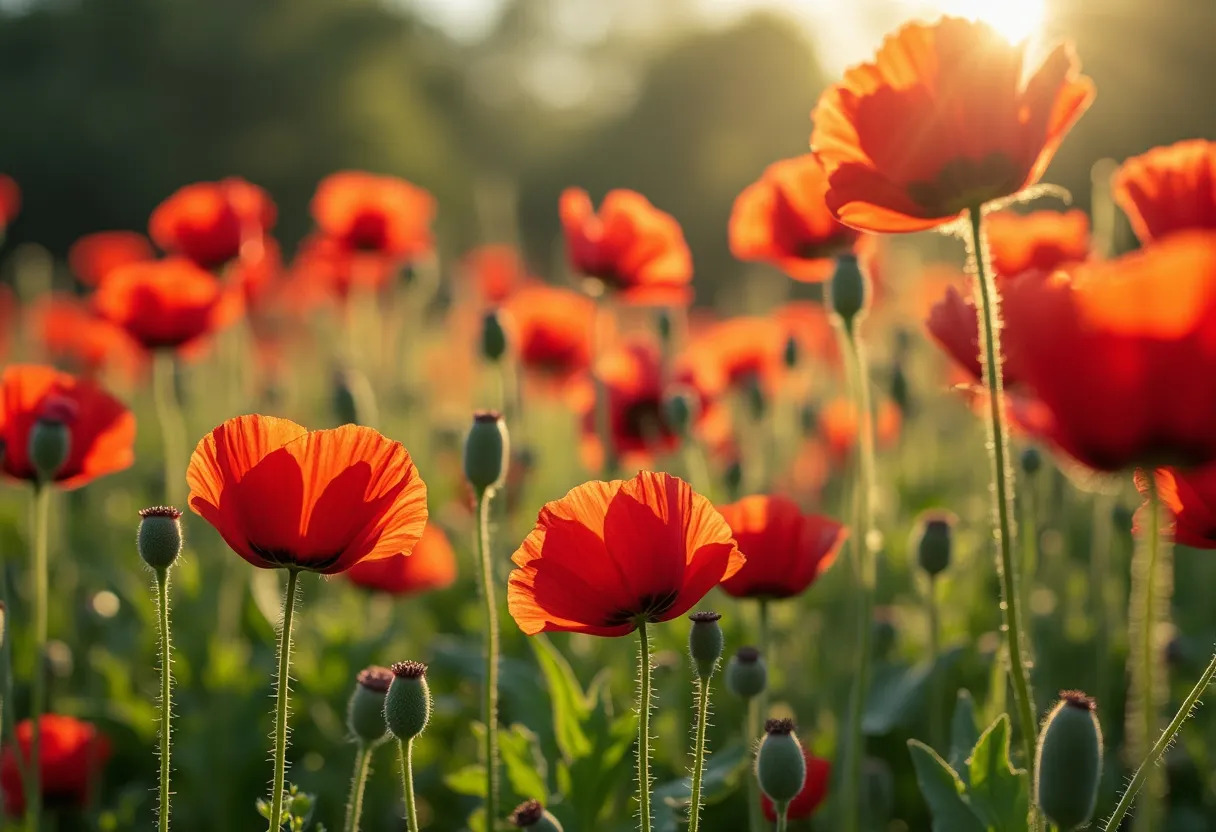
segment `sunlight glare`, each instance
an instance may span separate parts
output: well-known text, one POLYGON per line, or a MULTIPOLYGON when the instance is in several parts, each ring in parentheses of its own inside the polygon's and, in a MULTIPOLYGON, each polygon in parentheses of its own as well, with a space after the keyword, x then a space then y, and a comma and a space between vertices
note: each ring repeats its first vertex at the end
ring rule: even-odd
POLYGON ((1047 16, 1046 0, 932 0, 932 5, 938 12, 981 20, 989 24, 1008 40, 1016 43, 1040 34, 1047 16))

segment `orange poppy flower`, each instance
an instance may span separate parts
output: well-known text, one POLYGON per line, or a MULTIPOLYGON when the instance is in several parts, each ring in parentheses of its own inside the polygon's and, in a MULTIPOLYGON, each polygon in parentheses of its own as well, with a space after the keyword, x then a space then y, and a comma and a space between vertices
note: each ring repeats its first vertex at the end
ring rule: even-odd
POLYGON ((330 430, 309 431, 290 420, 250 414, 228 420, 202 439, 194 450, 188 469, 189 507, 217 529, 231 549, 254 566, 264 568, 284 567, 334 575, 362 561, 411 553, 427 521, 426 488, 406 448, 369 428, 350 425, 330 430))
POLYGON ((204 269, 211 270, 224 265, 241 255, 243 245, 259 241, 276 222, 276 207, 264 190, 240 178, 232 177, 216 182, 199 182, 184 186, 159 205, 152 213, 149 224, 149 235, 162 250, 188 258, 204 269))
POLYGON ((1127 215, 1138 238, 1145 243, 1174 231, 1202 229, 1216 231, 1216 142, 1195 139, 1153 149, 1142 155, 1126 160, 1113 177, 1113 197, 1127 215))
POLYGON ((37 479, 28 454, 31 431, 40 419, 52 417, 68 426, 70 436, 68 457, 55 475, 55 484, 68 489, 79 487, 96 478, 128 468, 134 461, 135 418, 124 405, 93 383, 45 366, 31 365, 9 365, 0 376, 0 393, 3 397, 3 410, 0 414, 0 440, 3 444, 3 471, 10 477, 30 481, 37 479))
POLYGON ((428 192, 402 179, 356 171, 344 171, 329 175, 319 185, 311 203, 312 215, 322 233, 336 242, 342 250, 378 255, 399 262, 410 260, 430 252, 433 246, 430 224, 435 213, 435 200, 428 192))
MULTIPOLYGON (((802 749, 806 765, 806 777, 802 789, 787 807, 787 819, 793 821, 811 817, 824 801, 830 788, 832 767, 830 761, 816 757, 805 744, 802 749)), ((773 803, 766 795, 762 795, 762 810, 766 818, 771 822, 777 821, 773 803)))
POLYGON ((594 302, 578 292, 536 284, 519 290, 503 306, 507 315, 512 347, 521 364, 534 373, 563 383, 589 368, 592 354, 596 315, 594 302))
POLYGON ((355 564, 345 573, 349 580, 358 586, 395 595, 406 595, 447 588, 454 583, 457 575, 456 557, 448 538, 440 528, 428 523, 411 554, 397 554, 375 560, 366 560, 355 564))
MULTIPOLYGON (((597 363, 595 371, 607 392, 609 411, 609 427, 614 446, 613 455, 619 459, 630 455, 643 459, 653 454, 674 451, 681 440, 668 423, 663 406, 664 392, 662 362, 659 347, 648 341, 628 341, 606 355, 597 363)), ((598 467, 595 461, 602 458, 603 452, 597 430, 594 397, 589 391, 581 402, 584 452, 592 467, 598 467)))
POLYGON ((100 315, 120 326, 146 349, 167 348, 176 349, 192 343, 216 330, 233 316, 231 305, 240 301, 236 293, 226 293, 220 283, 209 273, 186 258, 175 257, 156 261, 129 264, 113 271, 93 296, 94 307, 100 315))
POLYGON ((20 188, 14 179, 7 175, 0 173, 0 232, 14 220, 19 213, 22 201, 22 196, 20 188))
POLYGON ((608 192, 597 214, 587 191, 570 187, 561 196, 559 208, 571 267, 581 276, 599 281, 605 289, 621 294, 626 301, 643 303, 681 304, 691 301, 692 258, 679 223, 674 217, 656 208, 642 195, 634 191, 619 189, 608 192))
POLYGON ((858 237, 857 231, 840 223, 832 214, 825 201, 828 185, 826 173, 814 154, 805 155, 779 161, 769 166, 758 181, 745 188, 735 200, 729 222, 729 240, 732 254, 742 260, 771 262, 797 281, 823 282, 831 276, 835 266, 834 255, 850 250, 858 237))
POLYGON ((140 349, 123 328, 99 316, 88 303, 70 295, 53 294, 38 301, 31 311, 37 332, 43 346, 52 358, 64 362, 86 376, 96 376, 105 366, 114 366, 130 374, 135 372, 142 360, 140 349))
POLYGON ((130 231, 103 231, 84 235, 71 246, 68 253, 68 262, 72 271, 83 284, 90 287, 99 286, 109 274, 119 267, 132 263, 154 260, 154 253, 150 242, 143 234, 130 231))
POLYGON ((522 631, 530 636, 545 631, 570 631, 610 637, 630 634, 642 622, 659 622, 678 618, 699 602, 718 582, 737 573, 744 561, 723 518, 706 499, 681 480, 665 473, 642 472, 630 480, 586 482, 540 510, 536 525, 512 558, 517 567, 508 578, 508 610, 522 631))
POLYGON ((482 246, 467 253, 462 261, 462 270, 474 286, 478 297, 488 304, 497 305, 507 300, 515 290, 533 281, 525 263, 517 250, 510 245, 495 244, 482 246))
POLYGON ((848 529, 826 517, 802 513, 796 503, 786 497, 754 495, 720 508, 720 512, 730 527, 739 548, 747 559, 743 567, 733 576, 722 582, 722 588, 731 596, 743 598, 783 599, 801 594, 833 563, 840 548, 848 536, 848 529))
POLYGON ((1031 270, 1049 272, 1073 262, 1083 261, 1089 257, 1091 244, 1089 218, 1082 210, 1062 212, 1044 210, 1021 215, 1012 211, 1001 211, 988 214, 985 223, 993 269, 998 277, 1015 276, 1031 270))
MULTIPOLYGON (((844 464, 851 456, 857 442, 859 423, 856 409, 850 399, 838 398, 826 403, 819 414, 819 430, 826 444, 830 458, 838 465, 844 464)), ((898 440, 902 426, 902 416, 898 407, 888 398, 877 404, 875 415, 875 437, 879 446, 886 447, 893 445, 898 440)))
MULTIPOLYGON (((1159 468, 1154 473, 1158 493, 1162 502, 1168 509, 1173 520, 1173 537, 1176 543, 1200 549, 1216 549, 1216 466, 1207 466, 1198 470, 1186 472, 1171 468, 1159 468)), ((1141 494, 1147 494, 1147 473, 1138 470, 1135 479, 1137 487, 1141 494)), ((1140 517, 1137 511, 1135 534, 1140 533, 1140 517)))
POLYGON ((1184 232, 1112 261, 1083 263, 1044 279, 1022 279, 1005 284, 1005 345, 1011 367, 1036 402, 1019 415, 1023 428, 1036 433, 1086 467, 1104 472, 1169 464, 1195 468, 1216 460, 1216 435, 1211 426, 1216 413, 1216 233, 1184 232))
MULTIPOLYGON (((45 714, 39 718, 40 738, 39 759, 41 800, 45 807, 85 807, 92 792, 96 789, 111 752, 110 741, 92 725, 69 716, 45 714)), ((16 749, 10 744, 5 748, 0 766, 0 785, 3 789, 6 814, 11 817, 18 817, 24 814, 26 806, 16 749)), ((30 767, 33 724, 31 720, 25 719, 14 729, 23 767, 30 767)))
POLYGON ((1024 74, 1025 44, 1011 45, 987 24, 948 16, 933 24, 908 23, 886 39, 872 62, 849 69, 841 82, 825 92, 813 114, 812 148, 828 172, 827 205, 841 221, 856 228, 876 232, 912 232, 951 223, 968 210, 1014 194, 1038 182, 1066 133, 1088 106, 1094 94, 1093 82, 1078 73, 1078 65, 1070 46, 1058 45, 1035 71, 1024 74))

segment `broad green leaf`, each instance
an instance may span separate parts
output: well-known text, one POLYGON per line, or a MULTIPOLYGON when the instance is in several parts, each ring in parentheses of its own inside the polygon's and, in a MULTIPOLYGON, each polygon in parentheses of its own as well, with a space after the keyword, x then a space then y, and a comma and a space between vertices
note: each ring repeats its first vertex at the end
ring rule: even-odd
POLYGON ((499 733, 499 747, 502 765, 509 785, 519 800, 536 799, 546 802, 548 798, 547 777, 547 765, 539 748, 536 735, 521 724, 514 724, 499 733))
POLYGON ((965 763, 979 739, 979 732, 976 721, 974 700, 967 689, 959 689, 957 699, 951 722, 951 738, 948 756, 948 763, 960 776, 966 785, 969 781, 969 771, 965 763))
POLYGON ((1029 806, 1029 786, 1027 773, 1023 770, 1014 770, 1009 760, 1010 722, 1007 715, 1002 714, 982 734, 967 762, 970 775, 969 795, 974 812, 983 820, 991 832, 1026 832, 1029 806))
POLYGON ((925 699, 933 673, 946 673, 958 660, 962 652, 961 647, 954 647, 942 653, 935 664, 927 661, 911 667, 888 665, 878 667, 873 678, 863 715, 863 731, 870 736, 881 736, 889 733, 896 727, 904 723, 925 706, 925 699))
POLYGON ((928 805, 932 816, 932 832, 987 832, 985 826, 971 809, 964 794, 964 785, 956 773, 932 748, 916 740, 910 740, 908 744, 920 790, 928 805))
POLYGON ((570 779, 573 785, 569 794, 578 795, 578 800, 573 802, 579 815, 579 829, 598 829, 597 823, 613 795, 628 792, 634 777, 633 759, 627 753, 635 744, 638 728, 637 714, 631 711, 611 720, 605 730, 594 732, 595 746, 593 753, 574 762, 570 767, 570 779))
POLYGON ((529 639, 544 677, 552 707, 554 732, 558 748, 568 762, 591 753, 592 745, 584 726, 588 719, 591 709, 588 696, 583 692, 573 671, 563 655, 542 634, 529 639))
POLYGON ((444 783, 449 789, 458 794, 484 798, 486 781, 484 765, 476 764, 471 764, 444 775, 444 783))
MULTIPOLYGON (((702 784, 702 797, 706 805, 720 801, 733 793, 740 776, 748 767, 750 760, 746 747, 741 744, 733 744, 716 753, 711 750, 707 758, 702 784)), ((654 792, 655 803, 663 803, 683 813, 691 798, 691 775, 660 785, 654 792)))

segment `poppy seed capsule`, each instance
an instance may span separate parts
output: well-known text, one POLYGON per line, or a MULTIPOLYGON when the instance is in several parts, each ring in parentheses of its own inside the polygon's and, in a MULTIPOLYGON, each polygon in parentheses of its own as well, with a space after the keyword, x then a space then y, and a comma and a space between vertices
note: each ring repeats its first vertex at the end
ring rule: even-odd
POLYGON ((1034 475, 1042 468, 1042 457, 1041 453, 1037 448, 1031 447, 1027 447, 1021 452, 1020 459, 1020 465, 1023 472, 1028 475, 1034 475))
POLYGON ((164 570, 171 566, 180 554, 183 544, 182 532, 180 520, 182 512, 175 507, 167 506, 157 506, 139 510, 140 522, 137 537, 137 549, 144 562, 155 570, 164 570))
POLYGON ((665 396, 663 404, 665 422, 677 436, 684 437, 688 436, 699 409, 692 391, 686 388, 678 388, 665 396))
POLYGON ((75 405, 70 400, 53 400, 46 406, 30 432, 27 451, 30 462, 36 473, 39 481, 43 482, 52 480, 66 462, 71 452, 71 438, 70 425, 75 419, 75 405))
POLYGON ((535 830, 533 832, 563 832, 563 827, 553 815, 549 813, 539 801, 532 799, 521 804, 509 815, 509 821, 518 828, 535 830))
POLYGON ((505 479, 510 452, 509 437, 505 423, 499 413, 491 411, 479 411, 474 414, 473 424, 466 438, 464 457, 465 476, 478 494, 498 488, 505 479))
POLYGON ((767 688, 767 667, 758 649, 749 645, 739 648, 728 662, 725 672, 726 686, 733 694, 747 700, 760 694, 767 688))
POLYGON ((798 364, 800 356, 799 343, 796 337, 792 334, 787 337, 783 352, 783 363, 789 369, 794 369, 798 364))
POLYGON ((425 676, 427 665, 414 661, 397 662, 390 667, 393 677, 384 700, 384 717, 388 730, 399 740, 411 739, 421 733, 429 722, 432 704, 428 685, 425 676))
POLYGON ((918 565, 932 578, 949 568, 952 550, 952 529, 954 521, 953 515, 942 511, 922 516, 914 543, 918 565))
POLYGON ((386 695, 394 678, 392 671, 386 667, 372 666, 359 672, 356 678, 357 683, 348 702, 347 717, 347 727, 359 743, 370 746, 379 743, 385 738, 387 730, 385 711, 386 695))
POLYGON ((755 771, 762 792, 780 808, 799 795, 804 785, 806 777, 806 763, 802 748, 794 732, 793 719, 769 719, 765 726, 765 734, 756 756, 755 771))
POLYGON ((1095 808, 1102 769, 1103 741, 1093 699, 1078 691, 1063 691, 1060 700, 1045 720, 1038 742, 1035 789, 1035 801, 1046 817, 1064 832, 1080 827, 1089 821, 1095 808))
POLYGON ((507 346, 507 338, 505 329, 499 312, 495 310, 487 313, 484 318, 481 335, 481 355, 490 362, 498 362, 506 352, 507 346))
POLYGON ((844 253, 836 256, 834 270, 827 287, 829 306, 843 321, 846 327, 851 330, 855 319, 868 308, 870 291, 869 280, 860 267, 857 257, 851 253, 844 253))
POLYGON ((743 476, 742 464, 738 459, 734 459, 729 463, 724 472, 723 476, 726 489, 732 500, 737 499, 742 486, 743 476))
POLYGON ((689 635, 689 650, 699 678, 704 681, 711 677, 723 651, 724 637, 719 622, 722 616, 715 612, 696 612, 688 617, 693 622, 689 635))

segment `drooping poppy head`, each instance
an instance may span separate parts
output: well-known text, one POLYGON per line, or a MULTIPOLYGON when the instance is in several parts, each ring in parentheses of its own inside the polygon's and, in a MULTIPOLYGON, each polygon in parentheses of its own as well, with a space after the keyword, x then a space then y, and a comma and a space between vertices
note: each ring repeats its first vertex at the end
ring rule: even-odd
POLYGON ((1045 278, 1026 277, 1005 285, 1003 309, 1006 322, 1004 344, 1010 365, 1034 404, 1013 409, 1022 426, 1089 469, 1109 472, 1171 464, 1193 469, 1216 460, 1216 434, 1210 429, 1216 414, 1216 233, 1183 232, 1111 261, 1083 263, 1045 278))
POLYGON ((0 376, 0 392, 3 396, 3 411, 0 415, 0 438, 3 444, 3 470, 9 477, 33 482, 38 478, 29 457, 30 434, 39 420, 49 417, 66 425, 69 435, 68 456, 54 476, 55 485, 69 489, 80 487, 96 478, 128 468, 134 461, 135 417, 123 404, 93 383, 45 366, 31 365, 9 365, 0 376))
MULTIPOLYGON (((1137 471, 1135 477, 1136 486, 1142 495, 1148 495, 1149 476, 1154 476, 1159 497, 1173 519, 1173 538, 1176 543, 1200 549, 1216 549, 1216 466, 1208 466, 1197 470, 1186 472, 1171 468, 1158 468, 1155 472, 1137 471)), ((1142 532, 1142 510, 1136 513, 1134 533, 1138 535, 1142 532)))
POLYGON ((517 290, 504 305, 510 336, 509 341, 519 362, 533 374, 564 383, 590 367, 596 323, 595 303, 576 291, 537 284, 517 290))
POLYGON ((31 310, 37 336, 49 356, 87 377, 94 377, 106 366, 114 367, 129 375, 135 374, 143 359, 142 351, 122 327, 102 317, 86 302, 73 295, 53 294, 37 301, 31 310))
POLYGON ((174 257, 161 260, 128 264, 112 272, 92 297, 98 313, 122 327, 146 349, 168 348, 177 349, 208 335, 232 318, 231 305, 241 299, 234 293, 226 293, 216 278, 186 258, 174 257))
POLYGON ((281 567, 333 574, 345 571, 358 562, 411 553, 427 521, 426 488, 406 448, 369 428, 349 425, 329 430, 309 431, 290 420, 250 414, 228 420, 202 439, 193 453, 187 473, 190 508, 214 526, 234 552, 261 569, 281 567))
POLYGON ((720 512, 730 527, 739 548, 746 558, 746 563, 736 574, 722 582, 722 588, 733 597, 771 599, 789 598, 801 594, 833 563, 848 534, 848 530, 830 518, 802 513, 795 501, 779 496, 754 495, 720 508, 720 512))
POLYGON ((523 632, 532 635, 545 631, 571 631, 603 636, 624 636, 634 631, 640 622, 662 622, 684 615, 720 581, 737 573, 744 561, 726 523, 709 501, 680 479, 664 473, 642 472, 630 480, 587 482, 542 508, 535 527, 512 557, 517 568, 509 574, 508 610, 523 632))
POLYGON ((559 209, 570 265, 580 276, 598 281, 606 291, 618 293, 628 302, 675 305, 691 301, 692 258, 679 223, 674 217, 656 208, 639 192, 621 189, 609 191, 597 213, 586 190, 570 187, 561 196, 559 209))
MULTIPOLYGON (((111 752, 110 741, 92 725, 68 716, 45 714, 40 717, 39 784, 43 806, 47 808, 83 808, 98 785, 111 752)), ((12 818, 24 814, 26 803, 17 755, 19 749, 22 767, 27 769, 32 764, 31 751, 34 724, 27 718, 15 726, 16 748, 11 744, 5 747, 0 765, 0 785, 3 789, 6 814, 12 818)))
POLYGON ((212 270, 221 267, 240 256, 246 243, 256 244, 275 224, 277 214, 275 205, 263 189, 236 176, 216 182, 199 182, 184 186, 169 197, 153 211, 149 224, 149 233, 153 241, 165 252, 184 256, 203 269, 212 270))
POLYGON ((827 204, 836 217, 855 228, 877 232, 914 232, 950 223, 966 211, 1016 193, 1038 182, 1066 133, 1089 105, 1095 91, 1091 80, 1079 74, 1078 63, 1069 45, 1058 45, 1038 68, 1024 73, 1026 44, 1011 45, 986 23, 946 16, 934 24, 910 22, 886 38, 873 61, 848 70, 842 81, 825 92, 813 114, 814 130, 810 144, 828 173, 827 204))
POLYGON ((1127 215, 1138 238, 1146 243, 1174 231, 1191 230, 1216 230, 1216 142, 1195 139, 1155 148, 1140 156, 1129 159, 1118 169, 1113 180, 1113 198, 1127 215))
POLYGON ((0 232, 12 222, 20 212, 22 197, 20 188, 13 178, 4 174, 0 174, 0 232))
MULTIPOLYGON (((789 804, 787 811, 787 819, 792 821, 811 817, 826 798, 830 786, 832 766, 829 760, 816 757, 804 743, 802 748, 806 766, 806 776, 802 790, 798 794, 789 804)), ((771 823, 777 820, 775 808, 770 798, 762 794, 762 809, 765 816, 771 823)))
POLYGON ((472 285, 477 296, 486 304, 497 305, 507 300, 515 290, 532 282, 528 269, 519 252, 513 246, 502 244, 482 245, 467 253, 461 262, 462 271, 472 285))
POLYGON ((343 171, 329 175, 319 185, 311 203, 312 215, 322 234, 336 242, 342 250, 376 255, 397 262, 405 262, 429 253, 434 246, 430 225, 435 213, 435 200, 427 191, 400 178, 375 175, 360 171, 343 171))
MULTIPOLYGON (((595 372, 605 389, 608 401, 610 432, 614 446, 611 450, 613 456, 619 459, 631 455, 642 457, 674 450, 681 440, 669 423, 664 408, 664 392, 661 355, 657 346, 648 341, 634 340, 623 343, 596 363, 595 372)), ((604 453, 597 430, 594 396, 588 395, 581 404, 584 449, 593 467, 598 467, 594 461, 604 453)))
POLYGON ((154 253, 150 242, 143 234, 131 231, 102 231, 81 236, 69 249, 68 262, 72 271, 83 284, 90 287, 98 287, 111 272, 124 265, 154 260, 154 253))
MULTIPOLYGON (((836 398, 825 404, 819 412, 819 431, 827 446, 829 458, 839 466, 850 460, 858 439, 859 423, 857 410, 851 400, 846 398, 836 398)), ((889 399, 884 399, 876 405, 874 417, 875 438, 880 447, 892 446, 898 440, 902 426, 902 416, 898 406, 889 399)))
POLYGON ((448 538, 437 525, 427 524, 411 554, 397 554, 374 560, 365 560, 355 564, 345 573, 348 579, 357 586, 394 595, 409 595, 446 588, 455 582, 457 574, 456 558, 448 538))
POLYGON ((985 222, 993 270, 998 278, 1016 276, 1028 271, 1050 272, 1071 263, 1083 261, 1089 257, 1091 244, 1089 218, 1083 211, 1075 210, 1064 212, 1042 210, 1024 214, 1007 211, 993 212, 986 217, 985 222))
POLYGON ((825 170, 812 153, 770 164, 758 181, 748 186, 735 200, 729 223, 729 240, 732 254, 742 260, 758 260, 774 264, 796 280, 814 282, 826 281, 834 272, 834 255, 851 249, 858 236, 857 231, 838 222, 825 203, 828 182, 825 170))

